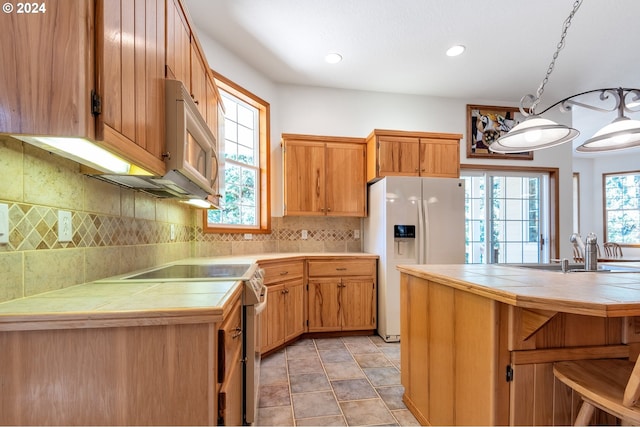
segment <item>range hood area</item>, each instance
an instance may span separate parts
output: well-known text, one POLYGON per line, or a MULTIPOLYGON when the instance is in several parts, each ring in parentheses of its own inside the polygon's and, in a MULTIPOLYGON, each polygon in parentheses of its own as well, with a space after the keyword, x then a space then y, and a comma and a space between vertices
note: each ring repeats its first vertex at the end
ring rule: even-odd
POLYGON ((82 165, 81 172, 92 177, 127 188, 141 191, 155 197, 177 199, 194 206, 204 208, 218 208, 216 200, 219 196, 219 170, 223 165, 219 164, 216 138, 199 112, 195 103, 182 83, 177 80, 165 79, 165 146, 162 155, 167 172, 161 176, 148 171, 126 158, 113 152, 105 145, 83 138, 65 138, 52 136, 10 135, 15 138, 50 152, 75 161, 82 165))

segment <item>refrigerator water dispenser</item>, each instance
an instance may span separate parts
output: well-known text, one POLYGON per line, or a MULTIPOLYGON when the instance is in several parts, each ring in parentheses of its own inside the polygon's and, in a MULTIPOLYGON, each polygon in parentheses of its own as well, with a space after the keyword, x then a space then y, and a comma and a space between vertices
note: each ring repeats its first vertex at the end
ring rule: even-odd
POLYGON ((394 232, 395 252, 396 258, 410 258, 415 257, 415 225, 394 225, 394 232))

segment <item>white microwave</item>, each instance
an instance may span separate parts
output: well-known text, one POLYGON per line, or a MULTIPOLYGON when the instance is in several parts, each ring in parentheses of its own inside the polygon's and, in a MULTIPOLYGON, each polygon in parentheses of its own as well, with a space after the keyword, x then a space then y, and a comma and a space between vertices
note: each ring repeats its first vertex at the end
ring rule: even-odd
POLYGON ((172 174, 174 179, 181 176, 195 184, 209 195, 216 196, 219 170, 217 147, 217 140, 202 117, 193 100, 180 80, 165 79, 166 133, 166 145, 165 160, 167 167, 167 174, 172 174))

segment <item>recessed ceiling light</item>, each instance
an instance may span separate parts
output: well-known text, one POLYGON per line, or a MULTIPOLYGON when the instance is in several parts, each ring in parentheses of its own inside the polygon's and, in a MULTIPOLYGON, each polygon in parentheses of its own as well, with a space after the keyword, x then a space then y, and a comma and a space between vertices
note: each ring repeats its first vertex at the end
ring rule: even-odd
POLYGON ((341 62, 342 58, 342 57, 340 54, 336 53, 328 53, 324 58, 327 63, 331 64, 335 64, 341 62))
POLYGON ((446 55, 452 57, 460 55, 465 51, 465 46, 461 45, 456 45, 451 47, 446 51, 446 55))

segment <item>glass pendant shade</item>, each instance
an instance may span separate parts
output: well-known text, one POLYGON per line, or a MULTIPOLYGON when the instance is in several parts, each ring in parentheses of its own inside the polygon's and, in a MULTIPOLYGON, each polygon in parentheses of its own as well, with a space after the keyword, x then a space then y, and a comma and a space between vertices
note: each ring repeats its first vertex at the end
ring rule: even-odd
POLYGON ((577 130, 537 116, 530 116, 514 127, 506 134, 501 137, 495 142, 489 146, 490 150, 497 153, 516 153, 536 150, 555 146, 575 139, 580 134, 577 130))
POLYGON ((579 152, 594 152, 618 150, 633 147, 640 146, 640 121, 630 119, 624 116, 618 118, 608 125, 596 132, 593 137, 588 140, 583 144, 575 149, 579 152))

